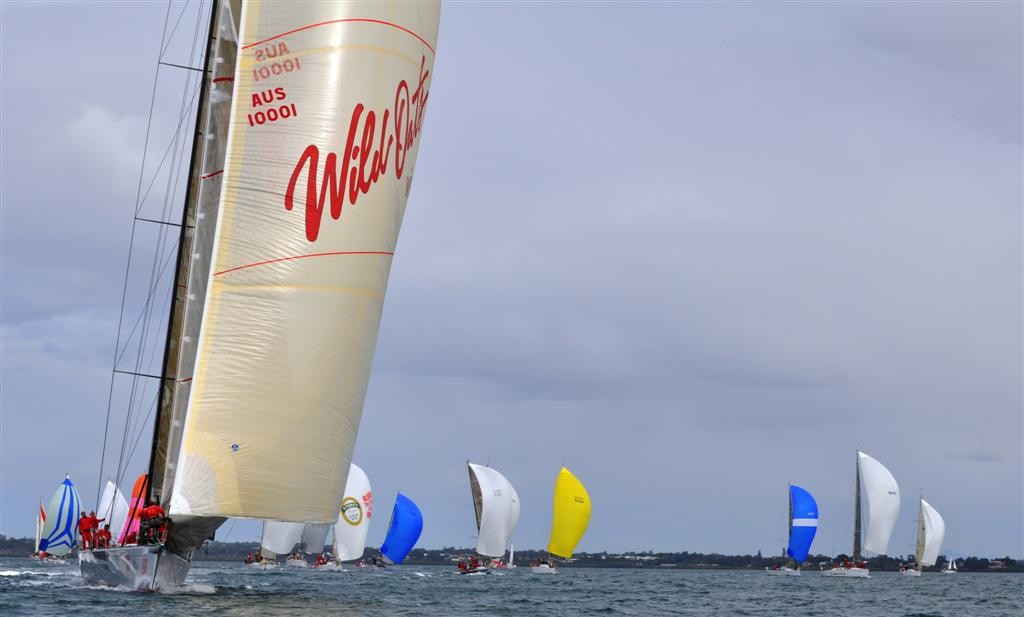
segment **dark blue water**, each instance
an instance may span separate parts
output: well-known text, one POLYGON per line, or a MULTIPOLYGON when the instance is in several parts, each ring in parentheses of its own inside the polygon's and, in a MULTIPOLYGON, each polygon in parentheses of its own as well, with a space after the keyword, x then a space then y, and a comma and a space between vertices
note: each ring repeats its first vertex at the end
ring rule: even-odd
POLYGON ((877 573, 867 580, 825 578, 810 570, 800 577, 773 577, 760 572, 735 571, 564 569, 556 575, 533 575, 526 567, 496 575, 469 577, 457 575, 453 568, 402 566, 386 570, 326 572, 300 570, 252 571, 233 563, 196 563, 186 587, 178 594, 149 594, 82 587, 76 563, 66 566, 39 566, 28 559, 0 559, 0 615, 105 615, 239 616, 244 615, 524 615, 852 615, 868 617, 1021 617, 1024 613, 1024 574, 927 574, 915 580, 890 573, 877 573))

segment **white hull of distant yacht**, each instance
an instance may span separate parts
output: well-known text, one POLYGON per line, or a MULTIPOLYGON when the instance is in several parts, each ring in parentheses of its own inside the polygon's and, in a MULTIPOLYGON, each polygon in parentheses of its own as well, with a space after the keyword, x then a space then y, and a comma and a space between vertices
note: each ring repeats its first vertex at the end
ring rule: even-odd
POLYGON ((959 570, 951 569, 945 569, 941 571, 944 574, 957 574, 959 570))
POLYGON ((531 566, 531 572, 537 574, 554 574, 558 572, 556 568, 548 564, 542 564, 535 566, 531 566))
POLYGON ((285 567, 302 568, 308 568, 309 564, 306 560, 300 559, 288 559, 285 563, 285 567))
POLYGON ((172 590, 183 585, 190 566, 190 561, 168 551, 159 545, 147 545, 88 550, 80 553, 79 558, 83 583, 88 586, 104 586, 117 587, 138 591, 165 591, 172 590))
POLYGON ((246 564, 245 567, 249 569, 262 570, 268 570, 277 569, 279 566, 279 564, 273 561, 267 561, 257 562, 246 564))
POLYGON ((908 568, 900 571, 901 575, 908 577, 919 577, 922 575, 922 571, 918 569, 912 568, 908 568))
POLYGON ((327 564, 315 565, 313 567, 314 570, 319 571, 340 572, 345 570, 341 563, 325 563, 327 564))
POLYGON ((854 567, 836 567, 831 569, 822 571, 822 576, 853 578, 870 578, 870 573, 868 568, 854 567))
POLYGON ((802 573, 799 569, 795 569, 787 567, 782 567, 777 569, 773 568, 766 567, 765 570, 769 575, 780 576, 798 576, 802 573))

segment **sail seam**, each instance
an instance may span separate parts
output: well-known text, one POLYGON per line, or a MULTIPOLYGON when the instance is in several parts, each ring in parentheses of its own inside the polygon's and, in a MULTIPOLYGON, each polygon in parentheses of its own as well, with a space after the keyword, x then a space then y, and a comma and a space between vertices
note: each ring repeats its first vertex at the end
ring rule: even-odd
POLYGON ((395 252, 387 251, 335 251, 328 252, 291 256, 262 261, 239 266, 216 272, 213 276, 218 276, 236 271, 253 267, 287 261, 317 257, 344 255, 384 255, 393 256, 395 252))
POLYGON ((242 47, 243 50, 280 38, 302 31, 322 26, 340 23, 370 23, 389 26, 398 29, 411 35, 417 39, 430 50, 432 54, 436 55, 435 49, 421 36, 415 32, 398 24, 382 20, 363 18, 346 18, 321 22, 301 27, 258 41, 249 44, 242 47))

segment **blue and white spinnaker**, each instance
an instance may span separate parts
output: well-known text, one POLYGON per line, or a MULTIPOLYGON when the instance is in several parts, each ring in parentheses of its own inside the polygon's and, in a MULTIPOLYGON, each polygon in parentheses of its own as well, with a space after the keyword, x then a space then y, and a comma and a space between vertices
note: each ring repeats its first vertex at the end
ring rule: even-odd
POLYGON ((790 533, 786 554, 798 564, 806 560, 817 529, 818 521, 818 508, 815 500, 807 490, 795 485, 790 485, 791 512, 790 533))
POLYGON ((41 533, 42 537, 39 543, 39 551, 56 556, 62 556, 68 554, 77 545, 78 527, 80 516, 80 499, 71 480, 67 476, 55 493, 46 510, 46 519, 41 533))

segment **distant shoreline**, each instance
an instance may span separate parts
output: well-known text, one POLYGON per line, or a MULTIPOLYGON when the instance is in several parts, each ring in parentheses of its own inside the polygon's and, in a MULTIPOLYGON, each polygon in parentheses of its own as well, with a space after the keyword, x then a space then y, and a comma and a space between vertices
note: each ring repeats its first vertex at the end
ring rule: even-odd
MULTIPOLYGON (((760 570, 786 561, 780 556, 707 554, 686 552, 659 552, 645 551, 620 553, 578 553, 570 560, 563 562, 565 567, 615 568, 657 570, 760 570)), ((241 562, 247 554, 257 551, 258 542, 218 542, 214 541, 197 550, 194 555, 194 561, 224 562, 241 562)), ((962 572, 1005 573, 1024 573, 1024 560, 1005 556, 1000 558, 957 557, 958 567, 962 572)), ((415 549, 404 563, 412 565, 454 566, 459 557, 474 553, 472 548, 445 547, 440 549, 415 549)), ((32 551, 33 538, 9 538, 0 534, 0 557, 28 557, 32 551)), ((868 559, 869 567, 875 571, 897 571, 906 560, 885 556, 868 559)), ((810 572, 819 571, 818 563, 830 563, 845 556, 812 555, 803 565, 803 569, 810 572)), ((547 553, 535 550, 515 550, 516 563, 522 566, 547 553)), ((376 552, 376 548, 368 548, 366 554, 371 555, 376 552)), ((930 567, 924 571, 939 571, 941 567, 930 567)), ((938 563, 946 564, 943 555, 938 563)))

